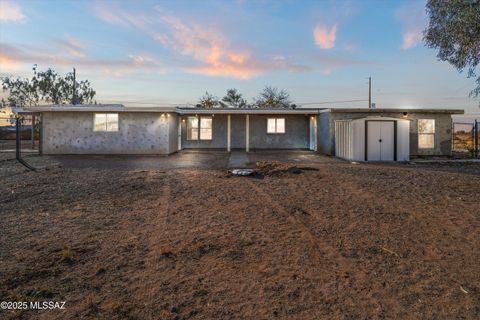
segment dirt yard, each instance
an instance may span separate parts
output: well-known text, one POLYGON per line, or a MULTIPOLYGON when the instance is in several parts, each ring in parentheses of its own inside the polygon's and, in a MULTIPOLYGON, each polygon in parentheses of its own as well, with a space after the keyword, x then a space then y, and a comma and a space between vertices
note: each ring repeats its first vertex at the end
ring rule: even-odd
POLYGON ((268 175, 263 178, 232 177, 224 170, 179 168, 166 170, 132 169, 73 169, 53 167, 35 172, 27 172, 12 160, 0 161, 0 301, 66 301, 65 310, 21 311, 0 310, 1 319, 375 319, 479 319, 480 312, 480 165, 416 165, 354 164, 328 159, 304 164, 317 169, 268 175))

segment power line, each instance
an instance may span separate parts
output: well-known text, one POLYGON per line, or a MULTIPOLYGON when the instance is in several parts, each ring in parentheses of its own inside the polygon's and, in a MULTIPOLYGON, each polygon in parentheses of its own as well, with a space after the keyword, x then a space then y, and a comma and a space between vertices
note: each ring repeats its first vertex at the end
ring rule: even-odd
POLYGON ((326 104, 341 103, 358 102, 364 102, 369 100, 363 99, 357 99, 355 100, 350 100, 332 101, 315 102, 301 103, 297 103, 300 105, 307 105, 322 104, 326 104))

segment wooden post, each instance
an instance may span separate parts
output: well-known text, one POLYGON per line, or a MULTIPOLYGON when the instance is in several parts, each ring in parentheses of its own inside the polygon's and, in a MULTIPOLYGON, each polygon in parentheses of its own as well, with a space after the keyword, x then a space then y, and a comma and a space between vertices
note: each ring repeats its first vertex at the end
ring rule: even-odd
POLYGON ((230 113, 227 117, 227 151, 230 152, 231 152, 231 117, 230 113))
POLYGON ((249 152, 249 116, 247 113, 246 118, 246 152, 249 152))

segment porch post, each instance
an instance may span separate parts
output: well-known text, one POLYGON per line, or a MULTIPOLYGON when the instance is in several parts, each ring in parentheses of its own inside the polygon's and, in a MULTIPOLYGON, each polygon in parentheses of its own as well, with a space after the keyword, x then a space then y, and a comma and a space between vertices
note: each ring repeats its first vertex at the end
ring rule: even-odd
POLYGON ((249 152, 249 116, 247 113, 246 118, 246 152, 249 152))
POLYGON ((231 116, 232 115, 228 114, 227 119, 227 151, 230 152, 231 150, 231 116))
POLYGON ((314 129, 314 151, 317 151, 318 147, 318 134, 317 136, 318 130, 318 118, 316 114, 314 117, 313 115, 314 129))
POLYGON ((182 130, 182 117, 180 116, 178 116, 178 131, 177 135, 178 149, 179 152, 182 148, 182 134, 181 136, 182 130))

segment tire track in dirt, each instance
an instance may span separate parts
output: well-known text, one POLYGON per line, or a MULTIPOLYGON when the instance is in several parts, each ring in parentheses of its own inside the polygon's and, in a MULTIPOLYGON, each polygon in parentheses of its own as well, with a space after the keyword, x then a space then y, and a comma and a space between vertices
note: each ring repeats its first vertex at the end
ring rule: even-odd
POLYGON ((162 239, 163 233, 162 226, 165 226, 165 221, 170 209, 171 194, 170 177, 161 172, 154 170, 148 170, 144 178, 146 183, 153 181, 158 178, 158 174, 163 174, 164 179, 164 183, 159 193, 160 196, 153 207, 158 209, 150 215, 150 219, 147 219, 145 227, 143 229, 143 236, 146 237, 146 244, 148 252, 144 263, 145 269, 140 272, 144 275, 141 279, 141 283, 135 283, 136 287, 131 290, 136 294, 137 303, 145 309, 145 319, 156 319, 158 316, 155 311, 154 305, 157 294, 158 278, 157 280, 159 260, 162 253, 162 239))
MULTIPOLYGON (((290 225, 293 230, 299 230, 301 235, 309 244, 310 249, 309 251, 319 263, 324 261, 326 255, 337 267, 337 273, 342 274, 349 272, 352 268, 352 263, 346 258, 339 254, 337 249, 325 241, 320 240, 315 234, 313 230, 308 225, 307 217, 301 217, 294 213, 290 213, 286 208, 275 201, 260 187, 251 181, 246 181, 253 190, 264 199, 264 203, 273 208, 290 222, 290 225)), ((269 225, 271 228, 273 225, 269 225)))

